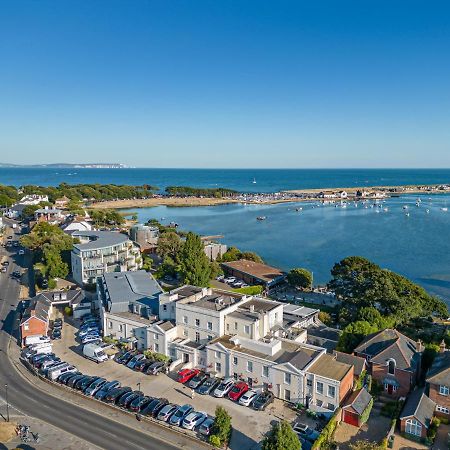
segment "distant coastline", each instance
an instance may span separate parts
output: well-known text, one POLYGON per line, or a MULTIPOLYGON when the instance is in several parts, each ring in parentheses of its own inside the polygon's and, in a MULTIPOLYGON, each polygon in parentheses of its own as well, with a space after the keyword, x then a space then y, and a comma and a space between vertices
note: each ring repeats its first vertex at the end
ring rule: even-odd
POLYGON ((0 168, 62 168, 88 168, 101 169, 132 168, 120 163, 76 163, 72 164, 68 163, 39 164, 33 165, 21 165, 0 163, 0 168))

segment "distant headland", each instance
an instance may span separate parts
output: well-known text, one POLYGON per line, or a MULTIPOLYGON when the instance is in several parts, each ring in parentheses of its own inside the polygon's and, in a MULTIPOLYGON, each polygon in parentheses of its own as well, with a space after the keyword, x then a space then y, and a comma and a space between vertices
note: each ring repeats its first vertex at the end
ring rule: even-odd
POLYGON ((20 165, 16 164, 0 163, 0 168, 91 168, 96 169, 100 168, 105 169, 113 169, 130 168, 130 167, 120 163, 76 163, 72 164, 68 163, 39 164, 31 165, 20 165))

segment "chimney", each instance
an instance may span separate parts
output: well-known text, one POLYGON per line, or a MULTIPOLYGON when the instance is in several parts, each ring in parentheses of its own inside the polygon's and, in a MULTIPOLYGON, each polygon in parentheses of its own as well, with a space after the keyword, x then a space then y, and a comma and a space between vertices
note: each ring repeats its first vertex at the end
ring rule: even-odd
POLYGON ((446 345, 444 340, 442 340, 440 344, 440 353, 445 353, 446 349, 446 345))
POLYGON ((420 353, 421 352, 424 350, 423 345, 421 340, 419 339, 416 343, 416 351, 420 353))

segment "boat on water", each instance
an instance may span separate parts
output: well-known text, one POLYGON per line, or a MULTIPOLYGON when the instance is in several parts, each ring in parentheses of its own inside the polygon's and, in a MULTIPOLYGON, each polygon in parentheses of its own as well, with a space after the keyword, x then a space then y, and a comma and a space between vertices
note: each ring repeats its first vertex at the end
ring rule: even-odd
POLYGON ((410 213, 408 212, 404 215, 407 217, 411 216, 410 215, 410 213))
POLYGON ((405 204, 403 207, 404 210, 407 210, 408 208, 407 204, 406 206, 405 204))
POLYGON ((299 212, 303 210, 303 208, 301 207, 299 207, 295 209, 298 213, 299 212))
POLYGON ((445 211, 444 212, 448 211, 448 207, 443 207, 442 206, 441 211, 445 211))
POLYGON ((258 215, 257 220, 260 221, 266 220, 267 217, 265 216, 259 216, 258 215))
POLYGON ((428 209, 426 209, 426 213, 429 214, 430 212, 430 210, 428 209))
POLYGON ((252 182, 252 184, 256 184, 257 183, 255 177, 252 182))

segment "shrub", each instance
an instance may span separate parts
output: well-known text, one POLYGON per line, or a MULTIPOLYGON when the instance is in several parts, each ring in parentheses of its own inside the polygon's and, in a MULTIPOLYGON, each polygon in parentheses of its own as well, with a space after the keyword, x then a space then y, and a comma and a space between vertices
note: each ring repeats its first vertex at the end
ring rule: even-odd
POLYGON ((57 283, 55 279, 51 278, 48 281, 48 289, 52 290, 56 288, 57 287, 57 283))
POLYGON ((373 398, 372 398, 366 408, 363 412, 361 416, 360 420, 362 424, 366 423, 370 415, 373 405, 373 398))
POLYGON ((221 441, 219 437, 220 436, 215 435, 211 435, 209 438, 209 443, 215 447, 220 448, 222 446, 221 441))
POLYGON ((234 292, 240 293, 242 294, 251 296, 252 295, 259 295, 262 293, 263 289, 263 287, 259 285, 255 286, 250 286, 241 288, 233 289, 234 292))
POLYGON ((218 406, 215 412, 215 417, 213 425, 212 424, 211 435, 216 436, 218 444, 213 444, 219 447, 230 441, 232 430, 231 417, 225 409, 224 407, 218 406))
POLYGON ((148 350, 143 352, 146 358, 155 360, 156 361, 168 362, 170 359, 170 357, 166 356, 166 355, 148 350))
POLYGON ((337 408, 334 414, 328 423, 323 429, 320 435, 313 445, 311 450, 319 450, 325 447, 326 444, 332 441, 333 436, 336 428, 338 424, 338 419, 341 413, 341 408, 337 408))
POLYGON ((70 316, 74 315, 73 314, 73 311, 71 307, 67 306, 64 309, 64 311, 65 315, 70 316))

